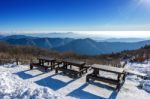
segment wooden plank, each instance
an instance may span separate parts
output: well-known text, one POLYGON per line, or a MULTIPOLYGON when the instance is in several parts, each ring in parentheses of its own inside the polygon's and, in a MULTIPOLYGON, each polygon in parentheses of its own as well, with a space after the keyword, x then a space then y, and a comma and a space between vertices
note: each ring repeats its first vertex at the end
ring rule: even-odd
POLYGON ((105 71, 116 73, 123 73, 124 72, 124 68, 120 68, 106 65, 93 64, 91 67, 94 68, 105 71))
POLYGON ((104 82, 113 84, 117 85, 121 82, 119 80, 115 80, 110 78, 106 78, 101 76, 97 76, 89 74, 88 76, 87 74, 87 79, 92 78, 90 79, 97 80, 104 82))
POLYGON ((147 74, 141 73, 137 71, 130 69, 125 69, 125 71, 126 73, 135 75, 139 76, 143 78, 146 78, 147 76, 147 74))
POLYGON ((55 69, 55 73, 58 73, 58 71, 63 71, 65 73, 71 75, 69 76, 74 75, 76 77, 78 77, 82 75, 82 72, 81 71, 77 71, 69 69, 66 69, 62 67, 58 67, 55 69))
POLYGON ((118 92, 123 84, 124 82, 125 81, 121 82, 120 80, 116 80, 109 78, 102 77, 100 76, 96 76, 92 74, 88 74, 86 77, 86 82, 89 82, 90 79, 95 80, 101 81, 106 83, 110 83, 118 86, 116 86, 116 91, 118 92))
POLYGON ((53 58, 43 57, 41 57, 37 59, 41 60, 48 61, 52 62, 50 61, 55 61, 55 59, 53 58))
POLYGON ((64 59, 63 62, 73 65, 80 66, 85 65, 85 62, 79 61, 68 59, 64 59))

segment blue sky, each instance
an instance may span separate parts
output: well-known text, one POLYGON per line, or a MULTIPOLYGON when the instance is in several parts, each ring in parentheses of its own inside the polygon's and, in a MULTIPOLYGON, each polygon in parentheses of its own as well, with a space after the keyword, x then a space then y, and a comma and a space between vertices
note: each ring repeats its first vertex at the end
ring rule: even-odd
POLYGON ((0 32, 14 32, 21 31, 19 32, 32 31, 91 31, 112 30, 122 30, 120 31, 129 30, 150 30, 150 1, 148 0, 0 0, 0 32))

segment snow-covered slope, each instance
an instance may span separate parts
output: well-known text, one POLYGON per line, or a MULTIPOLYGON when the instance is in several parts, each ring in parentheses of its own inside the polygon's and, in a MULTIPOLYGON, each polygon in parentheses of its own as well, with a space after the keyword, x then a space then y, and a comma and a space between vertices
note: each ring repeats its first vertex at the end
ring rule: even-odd
MULTIPOLYGON (((142 79, 135 76, 136 75, 131 75, 127 76, 126 80, 120 91, 117 93, 113 87, 115 87, 116 86, 106 84, 101 82, 94 81, 94 83, 90 83, 90 84, 86 83, 85 80, 86 75, 78 79, 73 79, 66 76, 61 73, 55 75, 55 71, 45 72, 41 71, 43 70, 37 69, 29 70, 29 66, 27 65, 21 65, 17 66, 14 64, 8 64, 6 65, 0 66, 0 99, 14 99, 12 98, 19 99, 70 99, 74 98, 87 99, 116 99, 150 99, 150 79, 146 80, 142 80, 142 79)), ((146 63, 142 64, 138 63, 128 63, 126 67, 127 68, 131 68, 139 72, 146 73, 150 78, 150 63, 146 63)), ((104 74, 107 75, 107 73, 104 74)))
POLYGON ((148 75, 148 79, 146 80, 144 80, 134 75, 128 75, 126 78, 126 80, 117 97, 119 99, 125 99, 123 98, 130 99, 150 99, 150 62, 146 62, 142 64, 140 63, 128 63, 125 68, 132 69, 134 71, 141 72, 139 73, 144 73, 148 75))
MULTIPOLYGON (((40 86, 30 81, 21 79, 20 77, 15 74, 14 73, 16 72, 13 72, 18 70, 20 68, 15 66, 10 64, 11 65, 5 65, 4 67, 0 67, 0 76, 1 74, 0 79, 0 99, 65 99, 70 97, 65 97, 58 93, 57 93, 50 89, 49 88, 40 86), (14 68, 18 68, 18 69, 16 69, 14 68), (13 71, 12 69, 13 69, 15 70, 13 71)), ((71 97, 69 98, 71 99, 71 97)))

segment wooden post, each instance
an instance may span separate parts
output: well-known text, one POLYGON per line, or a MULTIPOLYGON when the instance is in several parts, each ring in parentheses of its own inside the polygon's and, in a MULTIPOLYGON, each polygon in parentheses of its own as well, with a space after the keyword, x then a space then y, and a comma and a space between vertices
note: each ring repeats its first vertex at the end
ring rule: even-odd
POLYGON ((19 65, 19 61, 17 57, 16 60, 16 65, 19 65))
POLYGON ((96 77, 99 73, 99 70, 95 68, 94 69, 93 73, 96 77))
POLYGON ((30 63, 30 69, 33 69, 33 65, 34 64, 30 63))
POLYGON ((87 75, 86 78, 86 82, 89 82, 89 75, 87 75))

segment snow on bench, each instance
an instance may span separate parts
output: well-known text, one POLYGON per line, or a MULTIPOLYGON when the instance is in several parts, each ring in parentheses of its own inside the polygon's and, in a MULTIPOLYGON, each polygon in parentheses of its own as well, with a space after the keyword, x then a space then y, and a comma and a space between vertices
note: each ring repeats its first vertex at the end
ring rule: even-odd
POLYGON ((136 75, 139 77, 144 78, 142 79, 147 79, 148 78, 147 74, 143 73, 130 69, 126 69, 124 70, 127 74, 131 74, 136 75))

